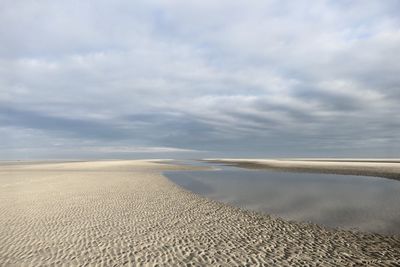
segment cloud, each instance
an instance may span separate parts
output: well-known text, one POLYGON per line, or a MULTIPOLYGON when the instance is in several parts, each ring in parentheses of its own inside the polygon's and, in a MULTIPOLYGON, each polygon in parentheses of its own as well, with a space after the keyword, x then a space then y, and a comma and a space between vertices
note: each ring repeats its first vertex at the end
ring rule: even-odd
POLYGON ((183 153, 204 150, 213 155, 246 156, 305 156, 309 155, 336 156, 398 156, 400 109, 398 104, 400 99, 400 18, 396 12, 400 7, 398 1, 321 1, 317 3, 306 1, 205 1, 197 2, 175 1, 103 1, 92 3, 64 1, 44 1, 38 2, 2 1, 0 9, 0 128, 3 137, 0 146, 9 151, 1 157, 17 157, 28 150, 31 157, 56 157, 64 151, 71 157, 87 155, 79 147, 91 147, 91 153, 104 153, 108 150, 124 154, 124 149, 134 154, 136 148, 172 148, 183 153))
POLYGON ((169 147, 125 147, 127 146, 119 147, 109 147, 111 146, 102 147, 96 146, 98 147, 90 148, 83 148, 83 150, 104 153, 168 153, 175 152, 173 153, 180 152, 204 152, 190 149, 184 149, 169 147))

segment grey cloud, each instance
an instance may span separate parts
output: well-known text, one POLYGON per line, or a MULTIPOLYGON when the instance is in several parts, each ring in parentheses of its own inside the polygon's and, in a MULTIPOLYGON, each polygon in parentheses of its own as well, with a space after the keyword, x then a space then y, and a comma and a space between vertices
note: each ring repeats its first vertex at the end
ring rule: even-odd
POLYGON ((77 118, 78 119, 72 119, 52 116, 49 114, 42 114, 26 110, 20 110, 10 107, 0 106, 0 124, 8 126, 14 126, 26 128, 37 129, 45 131, 55 131, 63 134, 89 138, 112 139, 128 138, 129 137, 128 133, 125 133, 116 127, 112 125, 100 122, 90 121, 77 118))
MULTIPOLYGON (((46 155, 57 156, 57 151, 66 150, 72 158, 74 147, 91 147, 91 151, 106 151, 105 147, 161 147, 175 148, 176 154, 189 150, 204 150, 211 155, 305 156, 309 155, 396 156, 400 116, 400 79, 398 73, 400 69, 399 1, 323 1, 311 4, 307 1, 217 1, 186 2, 182 1, 119 1, 99 1, 92 3, 61 1, 24 2, 4 0, 0 5, 0 127, 3 137, 2 148, 9 142, 14 142, 8 149, 8 155, 18 156, 19 150, 42 146, 39 157, 46 155)), ((93 155, 76 149, 76 157, 93 155)))

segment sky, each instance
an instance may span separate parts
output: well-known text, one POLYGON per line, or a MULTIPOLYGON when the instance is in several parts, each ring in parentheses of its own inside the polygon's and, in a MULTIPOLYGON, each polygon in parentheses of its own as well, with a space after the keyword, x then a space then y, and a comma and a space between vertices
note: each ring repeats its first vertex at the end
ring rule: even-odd
POLYGON ((277 157, 400 157, 400 0, 348 0, 322 1, 256 0, 252 1, 204 0, 200 1, 156 0, 137 1, 125 0, 107 1, 47 0, 1 0, 0 5, 0 160, 29 159, 138 158, 277 157))

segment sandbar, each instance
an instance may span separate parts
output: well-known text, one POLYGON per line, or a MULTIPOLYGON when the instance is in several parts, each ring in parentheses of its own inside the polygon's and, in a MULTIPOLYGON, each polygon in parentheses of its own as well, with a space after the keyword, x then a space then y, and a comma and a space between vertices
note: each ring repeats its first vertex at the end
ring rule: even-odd
POLYGON ((290 222, 216 202, 187 191, 176 185, 162 175, 162 171, 192 169, 193 167, 161 163, 148 160, 128 160, 124 161, 104 161, 4 164, 0 168, 0 266, 92 265, 117 266, 166 266, 170 265, 201 266, 207 265, 218 266, 349 266, 357 265, 376 266, 398 266, 400 262, 400 237, 331 229, 313 224, 290 222))

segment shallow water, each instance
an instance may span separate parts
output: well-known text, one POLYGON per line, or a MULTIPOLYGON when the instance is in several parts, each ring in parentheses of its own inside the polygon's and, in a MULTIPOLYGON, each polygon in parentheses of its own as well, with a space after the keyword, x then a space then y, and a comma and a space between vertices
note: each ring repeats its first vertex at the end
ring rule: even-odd
POLYGON ((223 166, 215 164, 196 163, 196 165, 214 166, 220 170, 202 171, 169 171, 165 173, 168 178, 179 185, 193 192, 221 202, 227 203, 247 209, 263 212, 286 219, 305 222, 309 221, 331 227, 336 227, 387 234, 400 234, 400 181, 374 177, 308 173, 299 173, 265 170, 248 170, 240 168, 223 166))

